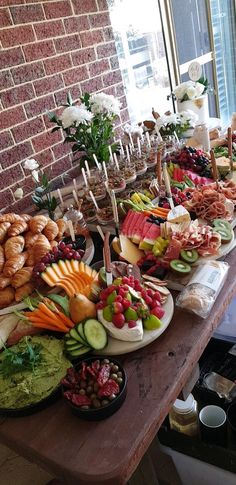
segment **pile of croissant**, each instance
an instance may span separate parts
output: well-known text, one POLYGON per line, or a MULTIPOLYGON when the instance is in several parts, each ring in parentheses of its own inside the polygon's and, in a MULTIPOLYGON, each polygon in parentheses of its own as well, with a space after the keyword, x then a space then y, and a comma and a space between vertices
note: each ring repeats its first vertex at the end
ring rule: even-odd
POLYGON ((13 213, 9 213, 0 215, 0 308, 3 308, 15 302, 19 302, 32 293, 34 286, 31 280, 34 265, 40 261, 43 256, 55 246, 56 246, 62 237, 66 229, 66 224, 64 220, 60 219, 55 222, 43 215, 37 215, 33 217, 27 214, 20 215, 13 213))

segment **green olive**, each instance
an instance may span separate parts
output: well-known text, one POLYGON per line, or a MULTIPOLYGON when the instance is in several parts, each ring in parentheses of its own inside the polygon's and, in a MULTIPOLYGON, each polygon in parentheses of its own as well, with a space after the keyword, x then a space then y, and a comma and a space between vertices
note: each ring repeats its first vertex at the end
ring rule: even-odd
POLYGON ((80 395, 85 395, 86 393, 85 389, 80 389, 79 392, 80 395))
POLYGON ((123 378, 122 377, 118 377, 117 379, 117 383, 120 384, 124 383, 123 382, 123 378))
POLYGON ((101 407, 101 402, 97 399, 93 399, 92 403, 93 407, 98 409, 99 408, 101 407))
POLYGON ((117 374, 118 377, 122 377, 122 375, 123 375, 121 371, 118 371, 117 374))
POLYGON ((92 394, 93 390, 93 386, 89 385, 88 387, 87 385, 87 394, 92 394))
POLYGON ((118 378, 117 374, 113 373, 110 375, 110 378, 116 381, 118 380, 118 378))
POLYGON ((109 401, 107 400, 102 400, 101 404, 103 405, 101 406, 105 406, 109 404, 109 401))
POLYGON ((92 399, 96 399, 97 398, 97 394, 93 393, 90 395, 91 400, 92 399))
POLYGON ((119 367, 117 365, 113 365, 112 370, 111 368, 112 372, 117 373, 119 371, 119 367))
POLYGON ((110 362, 108 359, 104 359, 102 362, 102 363, 107 364, 111 363, 110 362))
POLYGON ((116 395, 115 394, 111 394, 109 397, 110 402, 111 401, 115 399, 116 397, 116 395))

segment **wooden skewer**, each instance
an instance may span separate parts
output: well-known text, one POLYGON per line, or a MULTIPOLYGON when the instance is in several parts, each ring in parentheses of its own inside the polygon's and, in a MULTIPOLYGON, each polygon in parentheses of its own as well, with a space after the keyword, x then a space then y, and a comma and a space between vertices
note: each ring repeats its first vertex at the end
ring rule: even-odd
POLYGON ((158 183, 159 187, 161 187, 162 183, 162 164, 161 160, 162 154, 162 150, 160 150, 162 149, 158 150, 157 155, 157 173, 156 171, 158 183))
POLYGON ((230 162, 230 170, 233 171, 233 166, 232 149, 232 129, 230 126, 228 129, 228 155, 230 162))
POLYGON ((211 149, 210 152, 211 159, 212 171, 213 178, 216 183, 218 189, 219 186, 218 177, 219 179, 218 175, 218 171, 217 167, 216 162, 214 151, 215 150, 211 149))

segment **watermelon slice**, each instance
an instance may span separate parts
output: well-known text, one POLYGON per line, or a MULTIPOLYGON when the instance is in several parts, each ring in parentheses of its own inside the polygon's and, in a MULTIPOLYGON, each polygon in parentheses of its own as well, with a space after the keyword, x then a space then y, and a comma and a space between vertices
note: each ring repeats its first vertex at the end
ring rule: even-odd
POLYGON ((144 239, 145 242, 149 242, 148 243, 153 245, 155 241, 160 235, 161 231, 160 232, 160 227, 155 224, 152 224, 145 236, 144 239))
POLYGON ((133 234, 132 241, 137 244, 139 244, 141 240, 142 230, 143 225, 147 219, 147 215, 146 217, 142 212, 138 214, 140 215, 139 216, 136 220, 133 230, 133 234))

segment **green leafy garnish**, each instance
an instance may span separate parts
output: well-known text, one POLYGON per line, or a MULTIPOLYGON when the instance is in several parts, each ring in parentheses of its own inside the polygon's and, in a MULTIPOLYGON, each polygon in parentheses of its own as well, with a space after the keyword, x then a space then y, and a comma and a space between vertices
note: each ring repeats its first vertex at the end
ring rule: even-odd
POLYGON ((38 366, 42 361, 42 353, 41 355, 42 346, 39 344, 30 344, 26 338, 25 344, 26 342, 25 348, 20 349, 16 350, 10 349, 5 347, 5 349, 1 357, 0 368, 0 372, 5 379, 12 375, 20 372, 29 371, 34 371, 36 366, 38 366))

